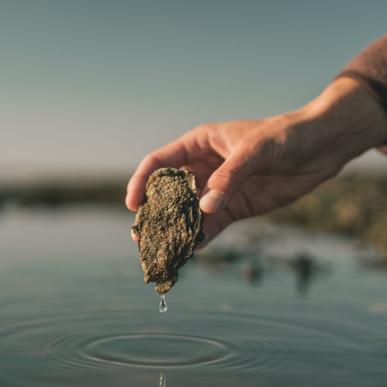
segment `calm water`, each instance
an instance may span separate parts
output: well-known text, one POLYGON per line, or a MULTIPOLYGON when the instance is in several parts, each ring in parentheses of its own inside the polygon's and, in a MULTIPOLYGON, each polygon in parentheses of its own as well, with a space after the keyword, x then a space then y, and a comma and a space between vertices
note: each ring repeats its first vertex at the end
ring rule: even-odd
MULTIPOLYGON (((0 213, 0 387, 25 386, 110 386, 175 387, 208 386, 387 386, 387 277, 385 273, 361 269, 354 258, 360 253, 349 242, 289 232, 270 232, 266 254, 277 258, 257 263, 254 250, 250 250, 242 262, 229 265, 205 265, 192 262, 186 267, 176 288, 167 295, 168 313, 158 313, 159 300, 151 287, 143 284, 136 247, 129 239, 130 218, 118 212, 74 209, 70 211, 40 212, 25 212, 9 211, 0 213), (309 282, 297 277, 286 262, 286 256, 300 248, 314 251, 322 270, 309 282), (245 280, 254 267, 256 280, 253 284, 245 280)), ((237 244, 236 231, 231 230, 218 242, 223 249, 237 244)))

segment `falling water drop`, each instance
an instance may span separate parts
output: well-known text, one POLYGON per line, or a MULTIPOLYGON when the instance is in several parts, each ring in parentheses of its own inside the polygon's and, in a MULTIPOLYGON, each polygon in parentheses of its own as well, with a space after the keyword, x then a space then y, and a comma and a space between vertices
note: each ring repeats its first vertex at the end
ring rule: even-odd
POLYGON ((167 386, 166 381, 167 383, 166 377, 166 373, 162 371, 160 374, 160 378, 159 387, 165 387, 167 386))
POLYGON ((167 304, 165 300, 165 295, 161 295, 160 300, 159 309, 160 313, 163 313, 167 311, 167 304))

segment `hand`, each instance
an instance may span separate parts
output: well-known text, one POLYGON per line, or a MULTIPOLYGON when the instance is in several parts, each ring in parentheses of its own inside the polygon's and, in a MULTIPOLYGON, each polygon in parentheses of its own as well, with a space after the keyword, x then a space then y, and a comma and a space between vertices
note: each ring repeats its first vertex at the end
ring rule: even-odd
POLYGON ((317 98, 299 110, 261 120, 245 120, 199 126, 168 145, 151 153, 142 161, 129 182, 126 202, 129 209, 136 211, 143 200, 146 181, 150 174, 157 168, 169 166, 179 168, 184 166, 195 174, 201 198, 200 207, 205 214, 204 229, 207 242, 236 220, 266 213, 274 209, 290 203, 309 192, 322 182, 337 174, 345 163, 368 149, 381 144, 387 140, 387 121, 380 107, 358 82, 349 78, 340 78, 333 83, 317 98))

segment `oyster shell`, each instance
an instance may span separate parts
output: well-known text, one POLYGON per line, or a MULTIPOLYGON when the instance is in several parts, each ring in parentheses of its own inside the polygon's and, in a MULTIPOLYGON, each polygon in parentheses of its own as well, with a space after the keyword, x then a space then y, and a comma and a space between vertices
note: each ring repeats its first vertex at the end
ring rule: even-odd
POLYGON ((145 202, 140 207, 136 216, 135 225, 131 228, 138 237, 138 243, 145 283, 156 282, 155 290, 160 294, 164 294, 168 292, 178 279, 178 271, 192 256, 195 248, 204 237, 202 229, 202 216, 199 205, 194 175, 186 169, 162 168, 153 172, 147 181, 146 188, 145 202))

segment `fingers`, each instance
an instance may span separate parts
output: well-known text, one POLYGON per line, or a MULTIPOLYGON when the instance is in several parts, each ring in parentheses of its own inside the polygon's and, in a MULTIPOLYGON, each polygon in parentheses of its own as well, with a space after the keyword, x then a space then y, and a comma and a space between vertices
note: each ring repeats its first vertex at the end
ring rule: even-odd
POLYGON ((142 160, 129 182, 127 190, 126 204, 129 210, 136 211, 144 199, 145 187, 148 178, 153 171, 159 168, 166 167, 172 167, 179 168, 185 164, 186 164, 186 149, 184 137, 183 137, 151 153, 142 160))
MULTIPOLYGON (((206 215, 204 218, 203 231, 205 236, 203 241, 199 244, 197 248, 200 249, 204 247, 215 237, 220 233, 229 225, 234 221, 228 211, 224 210, 214 215, 206 215)), ((131 237, 134 242, 138 243, 139 239, 138 235, 132 230, 131 233, 131 237)))
POLYGON ((200 206, 202 211, 207 214, 214 214, 220 211, 232 197, 234 193, 238 190, 238 188, 249 175, 250 173, 250 167, 248 164, 246 154, 239 152, 226 159, 223 163, 210 177, 207 183, 207 186, 204 194, 200 201, 200 206))

